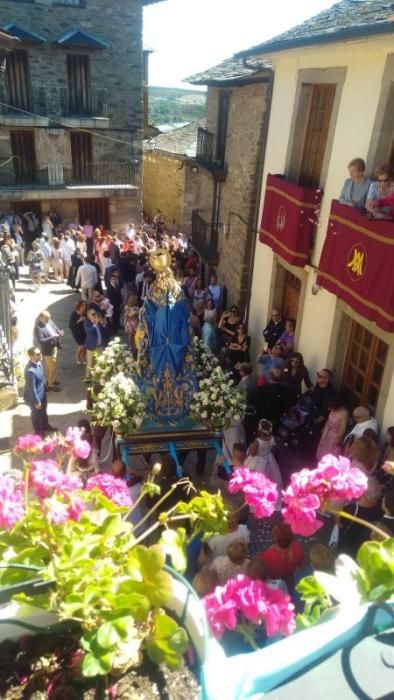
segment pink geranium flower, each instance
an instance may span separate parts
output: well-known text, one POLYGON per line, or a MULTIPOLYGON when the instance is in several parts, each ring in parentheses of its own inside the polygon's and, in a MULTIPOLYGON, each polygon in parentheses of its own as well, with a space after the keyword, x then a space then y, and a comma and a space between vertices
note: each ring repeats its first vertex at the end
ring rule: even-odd
POLYGON ((44 501, 48 516, 48 520, 52 523, 56 525, 66 522, 69 517, 69 513, 67 504, 61 501, 54 496, 49 498, 44 501))
POLYGON ((62 480, 64 475, 57 462, 51 459, 45 460, 36 460, 32 461, 30 477, 30 483, 39 498, 43 498, 52 493, 54 489, 61 487, 62 480))
POLYGON ((32 452, 40 452, 43 444, 43 439, 39 435, 33 434, 26 434, 18 438, 15 448, 14 448, 16 453, 25 452, 23 451, 32 452))
POLYGON ((0 528, 9 529, 13 527, 16 523, 24 517, 24 512, 23 497, 21 489, 15 482, 13 479, 5 475, 0 475, 0 528))
POLYGON ((70 448, 73 455, 78 458, 84 459, 88 459, 91 449, 90 444, 85 440, 83 440, 82 435, 83 435, 80 429, 76 427, 71 427, 67 429, 65 437, 65 441, 66 445, 70 448))
POLYGON ((367 476, 360 470, 351 466, 350 461, 344 457, 337 457, 333 455, 326 455, 319 463, 317 468, 312 470, 304 469, 292 475, 289 487, 283 492, 284 506, 282 513, 284 518, 289 524, 293 532, 305 536, 310 536, 323 526, 317 518, 317 511, 323 511, 328 502, 344 500, 358 500, 367 489, 368 481, 367 476))
POLYGON ((256 518, 270 517, 273 513, 278 499, 278 492, 276 484, 260 473, 249 469, 245 467, 235 469, 228 485, 229 493, 243 492, 246 502, 250 507, 256 518))
POLYGON ((97 488, 109 499, 119 506, 125 506, 129 508, 132 506, 132 502, 127 484, 121 479, 115 477, 109 474, 95 474, 88 479, 85 488, 88 490, 92 490, 93 488, 97 488))
POLYGON ((211 628, 216 637, 220 639, 226 629, 232 630, 236 629, 237 625, 246 621, 256 625, 265 624, 267 636, 272 636, 279 633, 287 635, 291 634, 295 625, 294 607, 289 596, 278 589, 272 589, 266 584, 243 575, 239 575, 233 579, 229 580, 224 586, 218 586, 213 593, 206 596, 203 601, 208 620, 211 628))

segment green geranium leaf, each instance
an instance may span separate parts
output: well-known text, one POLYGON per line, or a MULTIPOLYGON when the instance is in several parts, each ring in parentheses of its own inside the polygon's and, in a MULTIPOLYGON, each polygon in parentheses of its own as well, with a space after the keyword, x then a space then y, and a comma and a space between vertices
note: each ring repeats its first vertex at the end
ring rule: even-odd
POLYGON ((314 603, 315 602, 327 602, 327 594, 324 588, 320 584, 314 576, 307 576, 300 581, 296 586, 296 589, 301 596, 302 600, 314 603))
POLYGON ((99 646, 105 649, 111 649, 116 646, 120 638, 119 631, 117 627, 114 623, 114 621, 109 621, 104 623, 98 628, 97 633, 97 642, 99 646))
POLYGON ((103 675, 107 675, 112 669, 114 654, 112 653, 107 653, 100 656, 96 656, 91 653, 87 653, 84 658, 82 664, 82 674, 86 677, 93 677, 103 675))
POLYGON ((138 593, 133 592, 128 594, 126 593, 120 594, 116 596, 116 607, 119 609, 124 609, 128 611, 137 624, 139 624, 145 621, 148 615, 150 608, 150 602, 146 596, 138 593))
POLYGON ((139 575, 135 577, 134 585, 130 584, 130 593, 133 590, 146 596, 152 605, 159 607, 164 605, 169 602, 172 592, 172 576, 163 570, 165 559, 164 555, 159 546, 153 546, 149 548, 139 545, 130 552, 127 563, 128 569, 131 576, 134 576, 133 572, 137 571, 139 575))
POLYGON ((170 668, 175 668, 179 666, 182 656, 186 652, 189 642, 186 631, 177 624, 174 620, 164 613, 158 612, 155 618, 155 625, 154 630, 147 640, 146 646, 148 655, 153 662, 158 664, 165 662, 170 668))
POLYGON ((186 547, 186 530, 183 528, 178 528, 177 530, 167 529, 163 531, 159 543, 167 556, 171 557, 172 564, 175 569, 183 573, 186 569, 187 563, 186 555, 185 551, 186 547))

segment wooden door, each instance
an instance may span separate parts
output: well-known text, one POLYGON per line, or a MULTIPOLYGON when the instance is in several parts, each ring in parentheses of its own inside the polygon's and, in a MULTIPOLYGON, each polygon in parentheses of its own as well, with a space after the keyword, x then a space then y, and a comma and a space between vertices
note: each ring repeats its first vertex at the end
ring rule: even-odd
MULTIPOLYGON (((29 74, 28 55, 26 50, 17 50, 7 55, 6 74, 7 93, 10 106, 24 110, 31 111, 31 92, 29 74)), ((11 111, 12 115, 20 116, 17 110, 11 111)))
POLYGON ((95 199, 78 199, 79 215, 79 220, 83 226, 87 218, 94 227, 98 227, 102 223, 106 229, 110 229, 109 202, 109 198, 99 198, 95 199))
POLYGON ((376 409, 388 351, 388 345, 375 336, 369 331, 355 321, 351 321, 350 333, 342 378, 342 387, 347 397, 354 406, 360 405, 367 406, 373 413, 376 409))
POLYGON ((309 112, 302 156, 299 180, 299 184, 308 187, 318 187, 320 183, 320 178, 325 152, 336 88, 336 84, 316 84, 312 86, 309 112))
POLYGON ((301 282, 297 277, 286 270, 284 278, 282 309, 283 318, 297 320, 301 287, 301 282))
POLYGON ((84 185, 95 184, 92 181, 92 138, 91 134, 82 132, 75 131, 70 133, 73 179, 75 185, 84 185))
POLYGON ((69 114, 73 115, 88 116, 90 113, 90 102, 89 98, 90 92, 90 61, 88 55, 74 54, 69 54, 67 57, 67 67, 68 79, 69 97, 68 104, 69 114))
POLYGON ((37 167, 34 137, 34 132, 25 130, 16 130, 10 132, 11 142, 11 146, 13 157, 14 174, 16 184, 23 185, 31 185, 37 183, 37 167))

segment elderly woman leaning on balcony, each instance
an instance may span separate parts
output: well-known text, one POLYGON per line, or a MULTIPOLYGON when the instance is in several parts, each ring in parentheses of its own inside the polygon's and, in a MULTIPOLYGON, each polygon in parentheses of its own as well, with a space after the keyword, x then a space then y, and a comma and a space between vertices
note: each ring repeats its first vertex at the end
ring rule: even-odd
POLYGON ((350 177, 345 180, 339 199, 340 203, 348 206, 352 206, 359 209, 364 209, 368 193, 371 183, 369 179, 365 177, 365 161, 361 158, 355 158, 348 163, 348 170, 350 177))
POLYGON ((366 204, 367 213, 375 219, 388 219, 392 218, 392 207, 390 206, 390 202, 382 202, 378 200, 384 200, 390 197, 390 195, 394 193, 394 181, 393 168, 388 164, 380 166, 376 169, 377 182, 372 183, 369 189, 366 204))

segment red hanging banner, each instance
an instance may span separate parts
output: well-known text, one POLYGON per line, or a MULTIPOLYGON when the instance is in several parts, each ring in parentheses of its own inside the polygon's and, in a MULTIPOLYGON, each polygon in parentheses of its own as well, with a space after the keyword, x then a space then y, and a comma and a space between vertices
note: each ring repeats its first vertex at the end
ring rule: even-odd
POLYGON ((320 208, 321 190, 313 188, 304 188, 286 181, 282 176, 268 174, 259 239, 289 263, 296 266, 303 267, 309 262, 314 240, 314 235, 320 208))
POLYGON ((394 333, 394 222, 368 219, 355 208, 343 205, 333 200, 324 244, 319 265, 317 283, 347 303, 362 316, 374 322, 384 330, 394 333))

